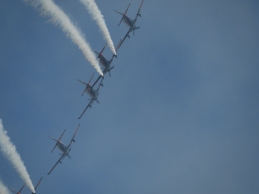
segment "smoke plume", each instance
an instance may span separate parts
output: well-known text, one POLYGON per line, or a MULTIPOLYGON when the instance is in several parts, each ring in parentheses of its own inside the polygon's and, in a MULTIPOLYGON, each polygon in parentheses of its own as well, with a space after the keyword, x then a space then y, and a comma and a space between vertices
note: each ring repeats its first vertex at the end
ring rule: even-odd
POLYGON ((31 180, 29 175, 23 162, 20 156, 16 150, 16 148, 11 141, 7 134, 7 131, 5 131, 2 124, 2 120, 0 118, 0 149, 4 155, 11 163, 21 178, 25 183, 28 188, 33 192, 35 193, 34 187, 31 180))
POLYGON ((107 27, 104 19, 103 16, 96 3, 95 0, 80 0, 82 4, 84 4, 88 11, 91 15, 92 17, 96 22, 99 27, 102 34, 103 34, 104 38, 112 52, 116 55, 116 51, 108 29, 107 27))
POLYGON ((10 194, 7 188, 6 186, 5 188, 5 186, 1 181, 0 179, 0 194, 10 194))
POLYGON ((69 38, 70 37, 73 42, 77 45, 91 65, 96 69, 99 74, 103 76, 103 73, 96 59, 95 55, 90 47, 90 46, 83 37, 83 36, 79 29, 73 24, 69 18, 59 6, 55 4, 52 0, 23 0, 28 3, 29 3, 35 7, 39 7, 43 15, 49 16, 54 24, 58 24, 66 34, 69 38))

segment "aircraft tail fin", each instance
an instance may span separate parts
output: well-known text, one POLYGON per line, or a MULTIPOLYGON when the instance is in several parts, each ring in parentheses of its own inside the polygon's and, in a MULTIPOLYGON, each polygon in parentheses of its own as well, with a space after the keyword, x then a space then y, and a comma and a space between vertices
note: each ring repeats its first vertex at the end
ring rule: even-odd
POLYGON ((94 51, 97 55, 97 59, 100 58, 100 57, 105 49, 105 48, 107 45, 107 43, 106 43, 102 50, 100 51, 102 52, 98 52, 94 50, 94 51))
POLYGON ((57 141, 55 142, 59 141, 54 138, 50 136, 47 136, 54 141, 57 141))
POLYGON ((124 13, 124 14, 121 13, 115 10, 114 11, 123 16, 122 17, 122 18, 119 23, 118 25, 119 27, 124 18, 125 15, 126 17, 126 14, 130 6, 130 2, 125 12, 124 13))
POLYGON ((114 10, 115 12, 123 16, 122 17, 122 18, 118 25, 119 27, 121 23, 124 18, 124 14, 123 14, 116 10, 114 10))
POLYGON ((82 95, 83 96, 87 89, 88 84, 78 79, 79 82, 85 85, 86 85, 86 87, 83 92, 82 95))
POLYGON ((12 192, 17 194, 18 192, 15 191, 15 190, 8 187, 12 192))
POLYGON ((94 75, 94 72, 91 78, 88 83, 88 85, 89 85, 94 75))
POLYGON ((54 138, 49 136, 49 138, 53 139, 52 140, 56 141, 56 143, 51 152, 52 153, 57 146, 64 134, 66 130, 65 129, 58 140, 57 140, 54 138))
POLYGON ((13 193, 20 194, 23 189, 25 185, 25 183, 17 193, 14 189, 9 188, 13 193))
POLYGON ((85 85, 86 85, 88 84, 78 79, 79 82, 85 85))
POLYGON ((107 42, 99 54, 99 55, 103 55, 102 54, 107 45, 107 42))

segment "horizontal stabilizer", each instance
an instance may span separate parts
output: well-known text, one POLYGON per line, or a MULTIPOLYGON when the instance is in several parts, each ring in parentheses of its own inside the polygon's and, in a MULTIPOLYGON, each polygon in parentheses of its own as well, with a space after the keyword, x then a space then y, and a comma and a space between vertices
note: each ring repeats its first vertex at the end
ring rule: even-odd
POLYGON ((79 82, 85 85, 86 85, 88 84, 78 79, 79 82))
POLYGON ((119 27, 122 22, 124 18, 122 16, 122 18, 119 23, 118 25, 119 27))
POLYGON ((90 85, 90 83, 94 75, 94 72, 93 74, 87 85, 90 85))
POLYGON ((36 192, 37 188, 42 180, 42 176, 39 181, 35 187, 35 190, 36 192))
POLYGON ((56 147, 57 147, 58 143, 56 143, 51 152, 52 153, 56 147))
POLYGON ((119 27, 124 18, 125 15, 126 17, 126 14, 130 6, 130 2, 125 12, 123 13, 125 14, 123 14, 118 11, 114 10, 116 12, 121 15, 122 15, 122 18, 118 25, 119 27))
POLYGON ((115 12, 123 16, 124 15, 120 12, 114 9, 115 12))
POLYGON ((23 189, 25 185, 24 184, 18 192, 17 192, 13 189, 9 188, 13 193, 20 194, 23 189))

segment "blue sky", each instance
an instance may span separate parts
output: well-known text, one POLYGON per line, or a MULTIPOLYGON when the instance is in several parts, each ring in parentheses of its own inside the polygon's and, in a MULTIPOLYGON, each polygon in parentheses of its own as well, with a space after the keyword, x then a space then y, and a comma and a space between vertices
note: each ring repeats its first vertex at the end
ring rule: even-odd
MULTIPOLYGON (((58 27, 49 22, 49 17, 40 17, 40 12, 27 5, 23 1, 1 0, 0 13, 0 117, 6 130, 20 153, 34 184, 43 176, 43 180, 37 193, 164 193, 213 193, 258 193, 259 169, 258 164, 259 128, 259 92, 258 88, 259 60, 259 2, 250 0, 200 1, 183 0, 145 1, 142 10, 142 16, 137 23, 141 28, 122 45, 114 62, 115 68, 111 71, 112 76, 105 77, 104 86, 100 91, 99 104, 94 103, 92 109, 88 110, 81 120, 77 119, 87 104, 87 96, 81 96, 84 87, 77 79, 87 82, 95 71, 85 59, 82 53, 58 27), (67 145, 80 121, 81 126, 76 137, 76 143, 72 145, 71 160, 67 158, 48 177, 47 173, 59 158, 59 151, 50 152, 54 144, 47 136, 59 137, 63 130, 67 129, 62 141, 67 145)), ((105 43, 97 26, 79 1, 58 0, 54 1, 64 10, 83 33, 93 49, 101 50, 105 43)), ((127 31, 126 25, 117 26, 121 17, 111 9, 125 11, 129 1, 109 0, 111 1, 96 1, 104 16, 115 45, 127 31)), ((23 183, 7 160, 0 154, 0 178, 4 184, 18 190, 23 183)), ((140 0, 132 0, 128 15, 133 19, 140 4, 140 0)), ((113 54, 107 48, 103 54, 109 59, 113 54)), ((23 194, 30 190, 25 188, 23 194)))

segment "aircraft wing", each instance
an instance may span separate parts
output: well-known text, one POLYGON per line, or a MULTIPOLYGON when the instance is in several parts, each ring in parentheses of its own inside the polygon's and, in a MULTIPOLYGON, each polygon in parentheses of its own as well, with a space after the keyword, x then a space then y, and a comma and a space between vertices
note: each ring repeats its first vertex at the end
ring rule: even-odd
POLYGON ((79 124, 73 136, 70 141, 69 146, 68 144, 68 149, 69 149, 73 141, 74 142, 76 141, 74 139, 77 132, 80 126, 80 124, 79 124))
POLYGON ((57 161, 53 167, 48 173, 48 175, 52 172, 57 165, 59 163, 60 163, 65 156, 65 154, 62 154, 58 161, 57 161))
MULTIPOLYGON (((122 36, 121 38, 115 49, 116 52, 116 54, 119 48, 122 43, 121 44, 122 40, 122 36)), ((117 59, 117 57, 118 56, 113 54, 110 60, 112 62, 115 56, 117 59)), ((105 70, 104 69, 104 71, 105 71, 105 70)))
POLYGON ((98 92, 101 86, 103 86, 102 81, 103 83, 104 77, 101 76, 102 78, 101 82, 100 82, 98 87, 96 91, 98 92))
POLYGON ((82 113, 78 119, 80 119, 88 108, 91 107, 92 103, 93 103, 94 99, 92 98, 82 113))
POLYGON ((144 1, 145 0, 142 0, 141 4, 138 11, 134 20, 136 23, 138 16, 140 16, 140 12, 142 5, 144 1))
POLYGON ((123 16, 125 15, 120 12, 114 9, 114 11, 123 16))
POLYGON ((124 37, 120 42, 118 46, 118 50, 122 44, 129 35, 129 34, 132 30, 132 27, 130 27, 128 31, 124 37))
POLYGON ((99 80, 101 77, 104 77, 100 75, 91 87, 93 88, 99 80))

